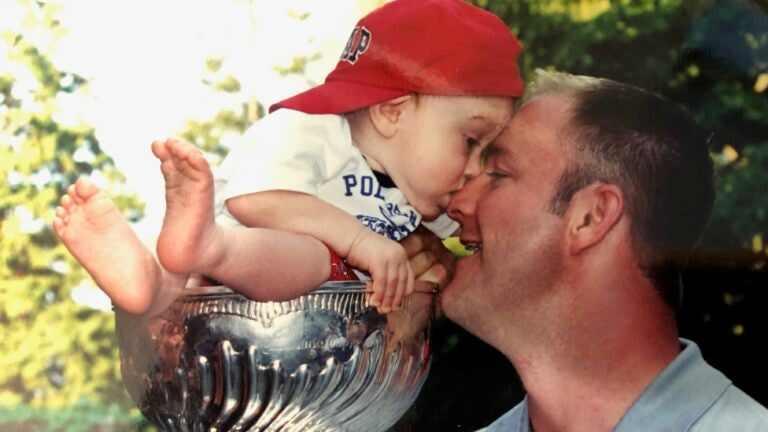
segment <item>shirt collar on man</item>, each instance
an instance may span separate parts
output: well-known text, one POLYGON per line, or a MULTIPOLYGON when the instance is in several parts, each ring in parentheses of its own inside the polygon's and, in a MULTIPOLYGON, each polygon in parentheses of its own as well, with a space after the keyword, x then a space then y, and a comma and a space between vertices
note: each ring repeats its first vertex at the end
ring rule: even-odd
MULTIPOLYGON (((694 342, 680 338, 682 350, 678 356, 646 389, 623 416, 614 431, 663 430, 685 431, 727 390, 731 384, 730 380, 703 360, 700 349, 694 342)), ((515 432, 530 432, 527 404, 527 397, 522 402, 480 432, 510 431, 515 432)))
POLYGON ((703 360, 700 349, 694 342, 680 338, 682 350, 678 356, 649 386, 633 404, 620 421, 615 431, 657 430, 662 424, 665 430, 687 430, 727 389, 731 384, 730 380, 703 360))

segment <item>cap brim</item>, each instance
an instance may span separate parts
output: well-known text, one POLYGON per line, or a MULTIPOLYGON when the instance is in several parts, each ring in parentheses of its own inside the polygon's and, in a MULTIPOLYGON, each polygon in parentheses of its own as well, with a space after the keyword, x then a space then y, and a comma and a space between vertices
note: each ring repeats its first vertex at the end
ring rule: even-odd
POLYGON ((341 114, 351 112, 361 108, 383 102, 411 93, 407 90, 377 87, 364 84, 341 81, 328 81, 311 89, 271 105, 269 109, 270 113, 280 108, 292 109, 310 114, 341 114))

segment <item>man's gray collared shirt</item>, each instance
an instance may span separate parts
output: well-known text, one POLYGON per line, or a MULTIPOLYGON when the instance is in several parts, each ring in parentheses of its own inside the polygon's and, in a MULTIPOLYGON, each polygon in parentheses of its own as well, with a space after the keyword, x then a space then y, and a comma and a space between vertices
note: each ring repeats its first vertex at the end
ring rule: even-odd
MULTIPOLYGON (((768 431, 768 410, 738 388, 720 372, 705 362, 697 345, 691 341, 680 339, 683 349, 676 359, 658 376, 630 407, 615 428, 615 432, 646 431, 768 431)), ((527 399, 524 400, 489 426, 477 432, 530 432, 527 404, 527 399)))

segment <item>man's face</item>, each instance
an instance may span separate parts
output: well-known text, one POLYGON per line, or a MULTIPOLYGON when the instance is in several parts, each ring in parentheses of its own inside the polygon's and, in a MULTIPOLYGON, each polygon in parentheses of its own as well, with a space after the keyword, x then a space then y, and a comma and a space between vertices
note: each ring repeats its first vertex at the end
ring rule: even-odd
POLYGON ((566 225, 563 218, 550 212, 549 203, 566 161, 558 133, 566 118, 567 98, 541 95, 526 103, 514 116, 502 134, 487 152, 484 173, 467 182, 463 189, 454 195, 449 206, 449 214, 462 223, 461 242, 477 250, 475 254, 459 261, 454 278, 442 294, 442 307, 448 317, 492 344, 496 337, 503 337, 504 326, 498 325, 505 320, 525 317, 524 311, 546 306, 549 293, 556 289, 562 270, 566 225))

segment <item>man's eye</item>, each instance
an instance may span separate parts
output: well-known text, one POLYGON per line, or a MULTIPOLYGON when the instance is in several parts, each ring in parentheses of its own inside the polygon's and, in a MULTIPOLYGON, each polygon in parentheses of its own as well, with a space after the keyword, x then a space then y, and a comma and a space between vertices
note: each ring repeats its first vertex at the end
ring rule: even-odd
POLYGON ((488 176, 493 184, 494 183, 500 180, 511 177, 509 173, 504 171, 499 171, 495 165, 493 157, 487 161, 483 166, 483 170, 484 174, 488 176))
POLYGON ((469 148, 473 148, 479 145, 479 141, 476 139, 471 137, 467 137, 466 140, 467 145, 469 148))
POLYGON ((507 175, 496 171, 486 171, 486 175, 490 177, 492 181, 499 180, 508 177, 507 175))

